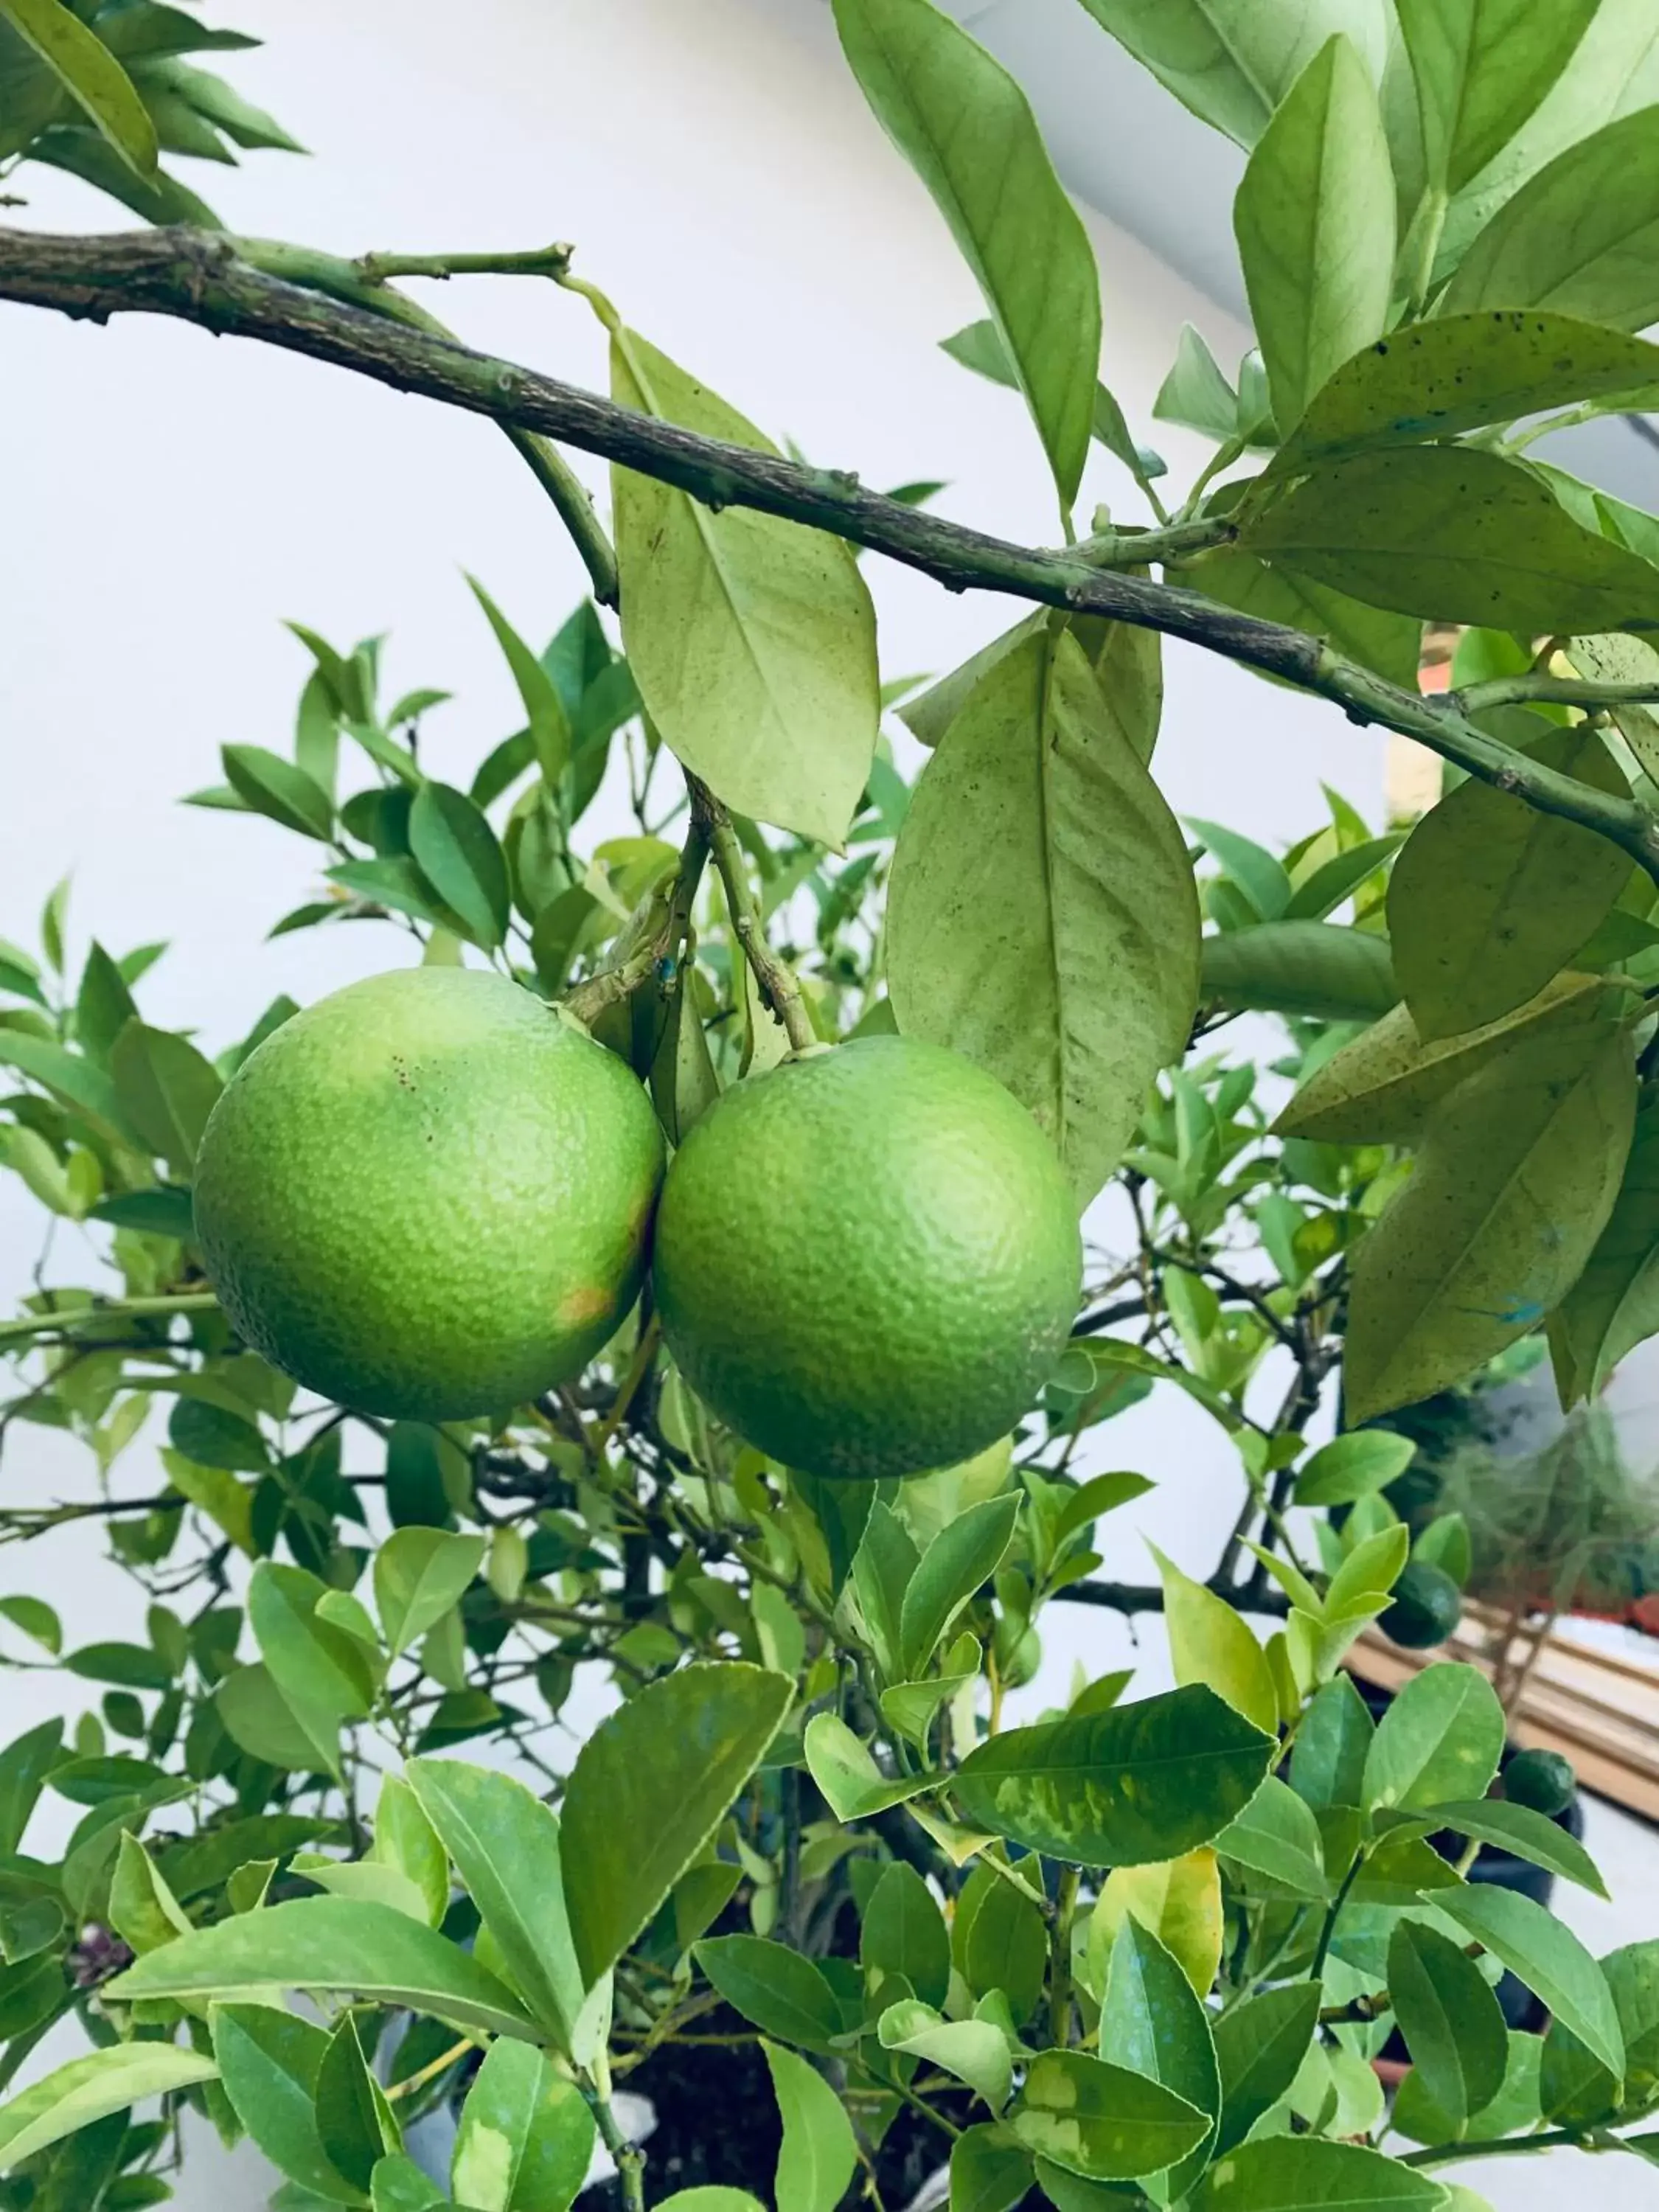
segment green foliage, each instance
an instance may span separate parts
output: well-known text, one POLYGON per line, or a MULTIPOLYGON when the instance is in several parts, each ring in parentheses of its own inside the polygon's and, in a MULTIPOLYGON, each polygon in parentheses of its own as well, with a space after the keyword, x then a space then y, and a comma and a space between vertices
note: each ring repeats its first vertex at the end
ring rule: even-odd
MULTIPOLYGON (((1249 157, 1235 216, 1256 344, 1230 375, 1188 329, 1152 410, 1215 448, 1184 490, 1102 382, 1095 252, 1016 83, 933 0, 836 0, 851 74, 942 215, 986 305, 945 351, 1025 398, 1071 530, 1091 442, 1128 473, 1146 516, 1096 524, 1064 574, 1119 570, 1130 620, 1039 605, 951 672, 881 684, 874 610, 851 544, 793 514, 802 481, 851 529, 867 497, 841 471, 793 475, 752 422, 642 338, 555 254, 507 258, 583 292, 610 333, 614 396, 672 433, 612 471, 615 552, 550 444, 513 434, 589 555, 597 591, 540 647, 471 579, 521 714, 453 784, 428 774, 418 733, 444 692, 383 698, 379 651, 292 625, 308 665, 290 739, 229 743, 198 805, 286 836, 314 889, 272 933, 371 927, 432 965, 486 965, 580 1021, 644 1085, 673 1148, 725 1092, 797 1053, 893 1031, 948 1047, 998 1078, 1052 1138, 1080 1207, 1103 1190, 1076 1334, 989 1450, 902 1482, 830 1482, 770 1457, 699 1399, 647 1306, 556 1392, 472 1421, 389 1423, 308 1396, 240 1341, 205 1278, 191 1191, 205 1122, 235 1070, 299 1009, 282 998, 228 1042, 158 1024, 145 974, 161 948, 82 945, 63 884, 26 946, 0 943, 0 1164, 60 1237, 1 1336, 0 1449, 50 1426, 88 1451, 89 1496, 0 1511, 9 1541, 95 1520, 147 1607, 78 1650, 31 1590, 0 1595, 0 1664, 55 1665, 82 1713, 0 1747, 0 2208, 161 2203, 185 2110, 252 2142, 285 2177, 280 2203, 417 2212, 569 2212, 602 2134, 629 2212, 838 2212, 862 2171, 884 2189, 900 2111, 948 2131, 951 2212, 1185 2203, 1199 2212, 1450 2212, 1440 2162, 1547 2128, 1591 2148, 1659 2109, 1659 1972, 1652 1944, 1595 1959, 1538 1904, 1463 1875, 1428 1839, 1504 1851, 1601 1894, 1601 1875, 1504 1755, 1498 1697, 1473 1668, 1430 1665, 1374 1721, 1340 1665, 1364 1630, 1437 1638, 1468 1589, 1553 1606, 1652 1587, 1651 1506, 1591 1406, 1534 1461, 1443 1454, 1430 1517, 1408 1504, 1430 1393, 1494 1390, 1549 1347, 1564 1402, 1595 1400, 1619 1359, 1659 1329, 1654 909, 1659 522, 1529 458, 1539 429, 1651 400, 1659 193, 1645 0, 1084 0, 1088 15, 1249 157), (1416 823, 1368 823, 1339 795, 1288 851, 1170 811, 1153 773, 1167 623, 1422 738, 1472 775, 1416 823), (706 2061, 714 2113, 732 2036, 760 2044, 781 2133, 776 2172, 667 2196, 619 2132, 612 2091, 677 2044, 706 2061), (1119 1468, 1103 1424, 1172 1388, 1237 1450, 1247 1510, 1190 1574, 1159 1555, 1154 1584, 1121 1516, 1150 1480, 1119 1468), (1176 1690, 1110 1673, 1012 1723, 1006 1701, 1038 1680, 1051 1604, 1164 1613, 1176 1690), (1425 621, 1467 623, 1446 702, 1415 697, 1425 621), (1549 2008, 1546 2037, 1506 2031, 1492 1985, 1506 1968, 1549 2008), (166 1439, 153 1498, 107 1480, 143 1433, 166 1439), (1389 2117, 1368 2061, 1397 2027, 1413 2063, 1389 2117), (66 2019, 94 2046, 40 2080, 21 2069, 66 2019), (410 2155, 438 2106, 458 2122, 447 2177, 410 2155), (1224 1036, 1243 1010, 1281 1024, 1261 1066, 1224 1036), (629 806, 629 835, 594 838, 599 793, 629 806), (572 1753, 578 1684, 610 1701, 572 1753), (46 1803, 75 1819, 60 1859, 45 1858, 46 1803), (763 512, 736 463, 775 465, 763 512), (1287 659, 1237 616, 1299 633, 1287 659)), ((0 162, 67 169, 151 221, 213 220, 159 160, 294 143, 191 56, 252 43, 151 0, 0 0, 0 162)), ((403 324, 421 317, 389 284, 277 247, 284 276, 403 324)), ((773 1191, 723 1234, 768 1260, 794 1231, 773 1191)), ((896 493, 926 549, 933 483, 896 493)), ((962 1347, 927 1343, 951 1402, 962 1347)))

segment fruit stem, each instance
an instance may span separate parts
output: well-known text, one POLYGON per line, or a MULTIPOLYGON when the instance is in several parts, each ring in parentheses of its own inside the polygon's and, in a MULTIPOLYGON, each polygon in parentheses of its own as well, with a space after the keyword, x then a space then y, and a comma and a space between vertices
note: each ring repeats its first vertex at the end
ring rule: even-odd
POLYGON ((0 1347, 42 1335, 70 1331, 88 1325, 139 1317, 165 1316, 216 1310, 219 1302, 212 1292, 203 1292, 104 1301, 82 1307, 65 1308, 30 1316, 0 1325, 0 1347))
POLYGON ((688 775, 694 822, 705 823, 711 854, 725 889, 732 928, 766 1001, 784 1028, 792 1050, 801 1054, 815 1048, 819 1041, 795 974, 769 945, 749 880, 742 849, 726 806, 696 777, 688 775))

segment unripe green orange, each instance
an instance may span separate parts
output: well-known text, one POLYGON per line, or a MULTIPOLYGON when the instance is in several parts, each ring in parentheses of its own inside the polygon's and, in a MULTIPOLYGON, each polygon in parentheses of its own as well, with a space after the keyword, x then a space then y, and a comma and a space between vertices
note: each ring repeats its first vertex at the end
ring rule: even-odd
POLYGON ((730 1427, 787 1466, 823 1476, 873 1480, 960 1463, 1007 1432, 1030 1407, 1063 1349, 1080 1294, 1081 1248, 1075 1205, 1053 1149, 1029 1115, 1000 1085, 958 1055, 914 1040, 879 1036, 788 1062, 729 1091, 697 1123, 669 1170, 658 1223, 653 1280, 666 1343, 691 1387, 730 1427))
POLYGON ((312 1390, 368 1413, 439 1420, 503 1410, 576 1373, 610 1336, 636 1297, 664 1152, 656 1117, 641 1086, 623 1062, 511 981, 478 971, 432 967, 398 971, 350 986, 289 1019, 249 1056, 216 1106, 202 1139, 194 1187, 197 1229, 210 1277, 234 1327, 249 1344, 312 1390))

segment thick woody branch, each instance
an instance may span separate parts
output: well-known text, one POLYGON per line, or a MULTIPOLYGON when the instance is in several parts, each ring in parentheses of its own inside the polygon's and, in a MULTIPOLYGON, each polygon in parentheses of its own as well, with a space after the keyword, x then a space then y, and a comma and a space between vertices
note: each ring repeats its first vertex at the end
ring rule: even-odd
POLYGON ((1609 838, 1659 879, 1659 823, 1635 802, 1595 791, 1488 735, 1451 704, 1406 691, 1305 633, 1239 613, 1184 588, 1093 566, 1076 551, 1022 547, 871 493, 852 472, 804 467, 774 454, 714 441, 329 294, 339 262, 294 247, 250 247, 266 266, 251 266, 240 242, 223 234, 176 227, 92 238, 0 230, 0 298, 101 321, 119 312, 155 313, 284 348, 491 419, 514 433, 556 440, 673 485, 714 508, 738 505, 818 528, 884 555, 956 590, 982 589, 1072 611, 1093 613, 1179 638, 1334 701, 1356 722, 1380 724, 1415 738, 1471 774, 1609 838), (269 273, 279 257, 285 276, 269 273))

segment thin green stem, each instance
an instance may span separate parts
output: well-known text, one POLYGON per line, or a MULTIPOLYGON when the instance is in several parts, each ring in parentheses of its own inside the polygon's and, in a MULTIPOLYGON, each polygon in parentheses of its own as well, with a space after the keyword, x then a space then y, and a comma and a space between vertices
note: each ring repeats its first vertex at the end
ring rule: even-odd
POLYGON ((568 271, 575 248, 567 243, 555 243, 544 248, 504 252, 463 252, 449 254, 400 254, 376 252, 360 256, 353 264, 365 285, 380 285, 392 278, 422 277, 442 280, 465 275, 532 276, 557 280, 568 271))
POLYGON ((220 1302, 211 1291, 102 1301, 84 1306, 25 1316, 0 1325, 0 1348, 45 1336, 64 1334, 111 1321, 217 1311, 220 1302))
POLYGON ((1465 2160, 1521 2154, 1558 2148, 1589 2148, 1583 2137, 1569 2128, 1541 2130, 1533 2135, 1492 2141, 1465 2142, 1424 2148, 1401 2155, 1398 2163, 1410 2167, 1430 2168, 1465 2160))
POLYGON ((625 2212, 646 2212, 643 2179, 646 2161, 645 2154, 630 2142, 617 2119, 612 2101, 609 2053, 602 2047, 596 2056, 590 2071, 592 2087, 590 2100, 601 2139, 617 2166, 625 2212))
POLYGON ((1331 1903, 1322 1926, 1310 1972, 1310 1978, 1317 1981, 1322 1977, 1343 1908, 1365 1862, 1366 1853, 1363 1847, 1358 1850, 1331 1903))
POLYGON ((1497 708, 1537 703, 1559 703, 1591 712, 1598 708, 1659 702, 1659 680, 1623 682, 1586 680, 1559 677, 1541 671, 1493 679, 1465 687, 1449 696, 1459 712, 1469 716, 1497 708))
POLYGON ((744 853, 726 809, 700 781, 689 775, 694 816, 704 821, 714 861, 724 888, 733 932, 766 1001, 784 1028, 792 1052, 801 1053, 812 1049, 819 1042, 798 981, 789 966, 771 949, 749 878, 744 853))
POLYGON ((1237 523, 1225 517, 1204 517, 1175 522, 1165 527, 1144 531, 1100 531, 1078 543, 1073 549, 1077 557, 1101 568, 1133 568, 1191 556, 1229 544, 1237 537, 1237 523))
POLYGON ((1070 1866, 1061 1869, 1050 1936, 1049 2036, 1053 2047, 1066 2048, 1071 2041, 1072 2003, 1071 1954, 1073 1921, 1080 1879, 1079 1869, 1070 1866))

